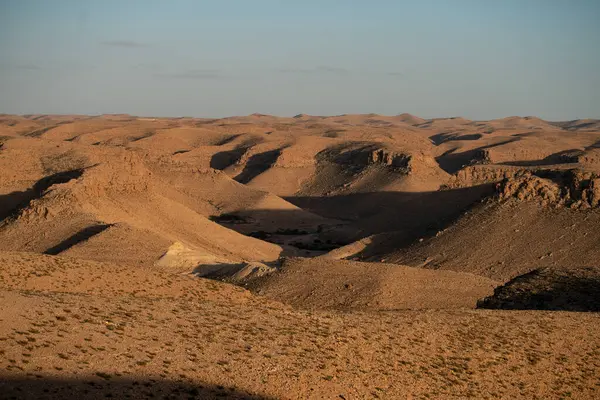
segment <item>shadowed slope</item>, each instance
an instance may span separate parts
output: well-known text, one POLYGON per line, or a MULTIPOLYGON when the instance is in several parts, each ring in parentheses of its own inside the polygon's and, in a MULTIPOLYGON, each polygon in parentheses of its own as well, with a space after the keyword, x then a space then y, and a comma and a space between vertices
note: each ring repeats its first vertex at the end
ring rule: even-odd
POLYGON ((495 309, 548 310, 579 311, 587 311, 596 312, 600 311, 600 267, 572 268, 551 267, 535 270, 515 278, 495 290, 493 295, 482 300, 478 304, 479 308, 495 309))
POLYGON ((179 380, 167 380, 163 378, 135 377, 124 378, 113 377, 109 374, 98 372, 97 374, 86 377, 75 376, 71 377, 56 377, 39 375, 38 377, 24 378, 16 376, 4 377, 0 385, 0 399, 20 399, 24 400, 77 398, 84 400, 115 398, 140 399, 159 398, 197 400, 223 399, 242 400, 265 400, 274 398, 248 393, 232 387, 179 380))
POLYGON ((388 192, 362 193, 325 197, 289 197, 285 199, 299 207, 325 217, 347 221, 360 230, 359 236, 364 237, 377 233, 394 231, 405 233, 407 243, 429 234, 434 234, 445 227, 472 206, 495 192, 493 185, 488 184, 466 188, 416 193, 412 192, 388 192))
POLYGON ((45 254, 52 255, 56 255, 80 243, 88 240, 94 236, 99 234, 109 228, 112 225, 104 224, 100 224, 87 227, 68 238, 64 240, 60 243, 48 249, 43 252, 45 254))
POLYGON ((443 269, 473 273, 501 281, 505 281, 539 268, 547 266, 595 266, 600 258, 600 250, 597 245, 600 241, 600 214, 599 210, 579 211, 563 208, 545 207, 534 202, 511 200, 505 203, 491 203, 483 205, 473 210, 436 236, 410 246, 393 250, 394 238, 389 238, 387 243, 375 242, 365 250, 367 258, 384 258, 389 262, 436 269, 443 269))
POLYGON ((43 193, 53 185, 69 182, 70 180, 79 178, 83 173, 85 169, 78 169, 69 171, 59 172, 45 177, 37 182, 28 190, 20 192, 14 192, 4 195, 0 195, 0 221, 9 216, 17 213, 28 205, 33 200, 42 196, 43 193))

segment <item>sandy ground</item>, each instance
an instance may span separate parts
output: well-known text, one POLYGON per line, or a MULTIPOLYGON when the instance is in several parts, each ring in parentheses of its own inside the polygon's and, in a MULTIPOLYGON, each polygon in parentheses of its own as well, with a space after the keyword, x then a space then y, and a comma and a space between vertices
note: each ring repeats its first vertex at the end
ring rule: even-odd
POLYGON ((245 397, 294 399, 307 398, 562 398, 595 398, 600 387, 600 344, 596 331, 600 322, 598 314, 532 311, 447 310, 345 313, 300 311, 252 294, 241 288, 204 279, 152 269, 138 269, 57 257, 6 253, 1 255, 2 266, 0 339, 2 343, 0 366, 3 370, 2 397, 30 398, 88 396, 121 398, 125 393, 134 398, 160 397, 245 397))
POLYGON ((600 293, 600 121, 594 120, 551 122, 532 117, 512 117, 491 121, 472 121, 461 118, 424 119, 407 114, 395 116, 363 115, 277 117, 255 114, 221 119, 141 118, 125 115, 84 116, 0 115, 0 398, 181 398, 332 399, 563 398, 592 399, 600 397, 600 342, 598 338, 600 293))

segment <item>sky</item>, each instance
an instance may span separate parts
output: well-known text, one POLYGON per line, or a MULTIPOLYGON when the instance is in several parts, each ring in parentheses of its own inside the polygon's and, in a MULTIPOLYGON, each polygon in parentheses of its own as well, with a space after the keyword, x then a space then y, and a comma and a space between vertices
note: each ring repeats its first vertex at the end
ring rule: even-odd
POLYGON ((290 116, 297 114, 336 115, 347 113, 375 113, 393 115, 408 112, 425 118, 459 116, 477 119, 535 115, 552 121, 600 117, 600 0, 305 0, 301 1, 277 0, 0 0, 0 113, 46 113, 79 114, 127 113, 144 116, 175 116, 218 117, 256 113, 290 116))

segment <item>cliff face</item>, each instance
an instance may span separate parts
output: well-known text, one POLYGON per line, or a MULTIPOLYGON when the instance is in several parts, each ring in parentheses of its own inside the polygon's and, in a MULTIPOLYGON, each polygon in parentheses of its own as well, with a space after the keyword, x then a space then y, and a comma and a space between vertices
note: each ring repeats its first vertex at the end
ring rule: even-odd
POLYGON ((515 177, 504 179, 497 187, 499 199, 515 198, 522 200, 538 201, 545 205, 564 206, 576 209, 584 209, 596 207, 600 204, 600 179, 597 174, 583 172, 579 170, 568 170, 563 172, 555 171, 540 174, 540 176, 527 172, 515 177))

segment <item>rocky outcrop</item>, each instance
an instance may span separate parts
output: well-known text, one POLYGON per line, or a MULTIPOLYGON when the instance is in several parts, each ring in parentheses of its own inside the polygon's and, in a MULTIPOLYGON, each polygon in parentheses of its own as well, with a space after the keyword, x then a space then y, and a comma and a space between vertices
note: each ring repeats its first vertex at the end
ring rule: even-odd
POLYGON ((584 209, 596 207, 600 204, 600 178, 596 174, 577 170, 567 170, 565 171, 539 171, 535 173, 524 171, 518 175, 504 180, 497 185, 498 197, 502 200, 513 198, 520 200, 537 201, 545 205, 564 206, 576 209, 584 209))
POLYGON ((180 242, 175 242, 160 259, 156 261, 155 265, 161 267, 179 271, 187 271, 199 277, 203 277, 229 281, 237 283, 243 283, 273 273, 276 269, 262 263, 254 261, 235 261, 222 258, 215 255, 203 249, 191 248, 180 242))
POLYGON ((501 167, 497 166, 473 165, 462 169, 452 176, 445 187, 451 189, 469 187, 479 185, 499 182, 505 179, 509 179, 522 174, 524 170, 520 168, 505 166, 501 167))
POLYGON ((412 156, 405 154, 390 152, 383 149, 378 149, 368 153, 367 164, 379 164, 391 167, 409 169, 410 163, 412 156))
POLYGON ((370 143, 351 143, 327 149, 318 153, 316 157, 317 161, 321 161, 332 162, 337 164, 348 165, 362 168, 374 165, 387 167, 398 170, 408 174, 414 170, 416 165, 423 161, 427 164, 435 165, 434 159, 423 154, 417 154, 412 152, 392 149, 382 145, 370 143))

